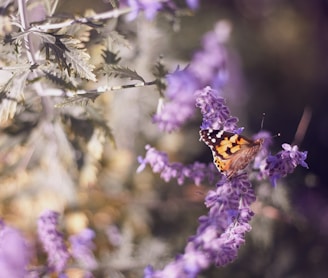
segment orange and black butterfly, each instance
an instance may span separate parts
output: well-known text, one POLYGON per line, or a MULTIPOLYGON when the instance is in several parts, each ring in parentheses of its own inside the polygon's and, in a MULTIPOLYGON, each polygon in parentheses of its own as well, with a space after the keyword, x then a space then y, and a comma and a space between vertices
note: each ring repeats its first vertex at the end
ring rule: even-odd
POLYGON ((213 161, 219 171, 224 174, 229 178, 233 177, 235 175, 241 170, 247 167, 250 162, 254 160, 255 157, 258 153, 262 146, 264 139, 262 138, 256 140, 252 140, 238 134, 233 133, 221 130, 208 129, 200 130, 201 139, 209 146, 212 151, 213 157, 213 161))

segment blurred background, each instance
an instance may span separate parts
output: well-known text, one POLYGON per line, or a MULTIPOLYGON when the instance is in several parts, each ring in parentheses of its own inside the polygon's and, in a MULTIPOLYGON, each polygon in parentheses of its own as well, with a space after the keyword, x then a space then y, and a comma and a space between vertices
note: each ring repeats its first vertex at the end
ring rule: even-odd
MULTIPOLYGON (((245 245, 241 247, 237 261, 224 268, 211 268, 199 277, 326 277, 328 273, 328 174, 328 77, 328 1, 248 0, 220 0, 216 1, 200 1, 200 9, 191 14, 187 13, 173 26, 168 18, 161 16, 151 22, 141 17, 134 23, 122 20, 117 23, 118 29, 131 43, 132 47, 112 50, 118 51, 128 65, 147 79, 151 80, 151 69, 160 53, 171 72, 179 65, 186 66, 196 51, 201 48, 201 39, 220 19, 231 23, 232 30, 228 48, 231 65, 231 78, 226 90, 226 98, 233 115, 238 117, 248 136, 261 130, 262 113, 266 113, 263 129, 282 136, 274 138, 273 152, 278 151, 282 143, 297 143, 302 151, 307 150, 309 169, 298 169, 274 188, 266 181, 254 185, 258 198, 253 207, 255 215, 252 221, 252 231, 247 235, 245 245)), ((48 154, 48 161, 9 174, 3 170, 0 191, 2 217, 7 223, 22 230, 27 238, 34 243, 37 216, 45 208, 54 208, 63 214, 61 227, 67 237, 88 226, 96 231, 95 250, 100 266, 95 273, 95 277, 141 277, 143 269, 148 263, 160 269, 183 249, 189 237, 195 233, 198 217, 207 213, 203 202, 206 192, 213 188, 214 184, 195 185, 189 182, 179 187, 175 181, 166 183, 148 168, 137 175, 137 157, 145 154, 144 145, 149 144, 169 154, 170 161, 189 163, 196 161, 208 162, 212 160, 209 150, 199 142, 198 130, 202 120, 199 115, 180 131, 169 134, 161 133, 152 122, 151 115, 155 112, 159 96, 153 87, 112 92, 99 97, 93 105, 102 111, 115 137, 116 147, 100 133, 81 148, 80 153, 74 153, 76 160, 84 152, 84 167, 76 167, 66 162, 68 157, 52 160, 53 148, 46 139, 38 139, 40 157, 48 154)), ((61 1, 57 12, 83 14, 88 8, 98 12, 109 9, 109 4, 102 1, 61 1)), ((11 135, 11 153, 1 158, 5 163, 29 152, 28 146, 11 135)), ((100 49, 91 48, 92 60, 100 56, 100 49)), ((58 144, 59 152, 65 153, 67 146, 58 144)), ((8 134, 2 130, 1 139, 5 143, 8 134)), ((72 144, 78 144, 79 139, 68 136, 72 144)), ((40 254, 35 264, 45 259, 40 254)))

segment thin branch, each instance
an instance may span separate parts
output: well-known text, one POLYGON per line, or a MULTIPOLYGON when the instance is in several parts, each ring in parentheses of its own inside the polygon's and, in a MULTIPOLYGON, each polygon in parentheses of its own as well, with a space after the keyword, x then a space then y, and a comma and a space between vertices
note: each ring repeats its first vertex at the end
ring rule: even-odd
POLYGON ((97 14, 92 16, 93 17, 83 17, 75 19, 68 20, 60 23, 52 23, 54 24, 48 23, 40 25, 35 25, 28 30, 31 32, 39 31, 43 32, 55 29, 58 29, 69 26, 73 24, 80 23, 85 24, 91 22, 89 21, 103 20, 111 18, 116 18, 120 16, 121 15, 126 14, 132 11, 132 9, 131 8, 128 8, 124 9, 116 9, 102 13, 97 14))
MULTIPOLYGON (((27 29, 29 24, 27 19, 26 2, 25 0, 17 0, 18 4, 18 9, 21 23, 22 29, 23 27, 23 32, 27 29)), ((32 49, 32 44, 30 38, 30 34, 28 34, 28 35, 24 37, 24 42, 27 54, 28 59, 31 64, 36 64, 36 60, 34 54, 33 47, 32 49)))
MULTIPOLYGON (((25 0, 17 0, 18 4, 19 18, 20 16, 21 25, 23 29, 23 32, 27 30, 29 26, 29 23, 27 19, 26 2, 25 0)), ((26 34, 28 35, 24 37, 24 42, 28 59, 32 66, 36 64, 35 54, 32 45, 30 37, 30 34, 26 34)), ((46 116, 43 118, 47 119, 51 118, 52 115, 54 110, 52 105, 50 103, 50 99, 46 97, 42 97, 41 100, 43 108, 43 112, 42 113, 46 116)), ((35 89, 38 94, 39 96, 40 94, 43 90, 42 84, 38 82, 34 84, 35 89)), ((37 78, 38 77, 35 72, 32 72, 32 77, 37 78)))
POLYGON ((296 131, 292 145, 293 144, 295 144, 300 145, 303 140, 308 128, 309 124, 311 120, 312 114, 312 109, 309 107, 305 107, 304 111, 303 112, 302 117, 298 125, 297 131, 296 131))
MULTIPOLYGON (((154 85, 156 84, 156 80, 148 82, 142 82, 138 83, 130 84, 115 86, 101 86, 96 89, 92 90, 84 91, 86 93, 104 93, 110 91, 114 91, 124 89, 134 88, 148 86, 154 85)), ((83 94, 82 92, 81 94, 83 94)))

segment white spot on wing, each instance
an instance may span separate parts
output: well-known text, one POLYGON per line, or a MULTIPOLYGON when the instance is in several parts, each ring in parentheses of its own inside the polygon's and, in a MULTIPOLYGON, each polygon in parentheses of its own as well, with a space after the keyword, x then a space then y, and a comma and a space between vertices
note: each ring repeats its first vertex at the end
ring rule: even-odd
POLYGON ((216 137, 218 138, 222 138, 220 137, 222 136, 224 132, 222 129, 221 131, 217 133, 216 137))

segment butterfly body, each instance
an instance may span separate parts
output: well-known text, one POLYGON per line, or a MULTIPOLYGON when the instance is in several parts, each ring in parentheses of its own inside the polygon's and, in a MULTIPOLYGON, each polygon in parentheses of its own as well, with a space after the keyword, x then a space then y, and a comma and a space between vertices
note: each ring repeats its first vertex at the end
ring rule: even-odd
POLYGON ((238 134, 233 133, 220 130, 209 129, 205 129, 200 131, 200 135, 202 140, 209 146, 212 151, 213 157, 213 161, 219 171, 225 174, 229 179, 235 175, 241 170, 247 167, 247 166, 255 157, 261 148, 263 143, 264 139, 252 140, 238 134))

